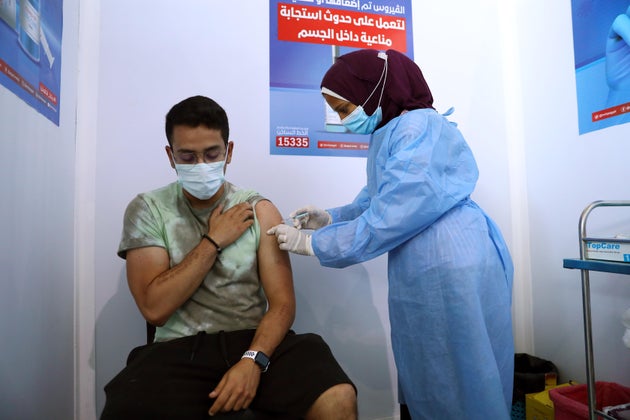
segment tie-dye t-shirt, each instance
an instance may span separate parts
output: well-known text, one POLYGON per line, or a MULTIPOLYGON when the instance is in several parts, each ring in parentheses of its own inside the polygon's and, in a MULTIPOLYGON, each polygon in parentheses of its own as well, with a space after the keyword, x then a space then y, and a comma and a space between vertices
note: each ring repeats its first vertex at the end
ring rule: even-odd
MULTIPOLYGON (((261 229, 255 215, 255 223, 236 241, 223 249, 198 289, 168 320, 163 326, 156 329, 155 341, 165 341, 195 334, 200 331, 215 332, 257 328, 268 306, 259 279, 257 261, 257 252, 261 229)), ((254 205, 264 198, 254 191, 240 189, 226 181, 223 195, 213 207, 200 210, 192 208, 183 193, 181 186, 176 182, 159 189, 136 196, 129 204, 125 213, 122 237, 118 251, 120 257, 125 258, 127 249, 154 246, 165 248, 169 255, 171 268, 180 263, 185 257, 202 239, 201 235, 207 232, 207 219, 218 204, 224 204, 224 210, 243 202, 248 202, 254 205)))

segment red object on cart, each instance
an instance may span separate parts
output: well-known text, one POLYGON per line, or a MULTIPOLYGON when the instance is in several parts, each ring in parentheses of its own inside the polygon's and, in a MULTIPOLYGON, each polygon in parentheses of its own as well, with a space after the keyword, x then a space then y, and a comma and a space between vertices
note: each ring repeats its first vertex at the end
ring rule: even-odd
MULTIPOLYGON (((548 394, 554 404, 555 416, 555 420, 576 420, 589 419, 588 392, 586 384, 581 384, 551 389, 548 394)), ((616 406, 630 402, 630 388, 616 383, 610 382, 596 381, 595 386, 596 410, 603 411, 603 407, 616 406)))

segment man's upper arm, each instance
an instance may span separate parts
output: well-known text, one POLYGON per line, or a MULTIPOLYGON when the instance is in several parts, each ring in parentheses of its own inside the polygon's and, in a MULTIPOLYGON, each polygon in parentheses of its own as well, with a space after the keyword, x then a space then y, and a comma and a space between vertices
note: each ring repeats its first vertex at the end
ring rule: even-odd
POLYGON ((282 222, 282 218, 276 207, 270 202, 266 200, 261 200, 256 205, 256 215, 260 225, 260 240, 258 252, 258 262, 260 279, 271 308, 274 303, 289 302, 294 305, 295 301, 291 266, 289 256, 287 252, 280 250, 275 236, 266 234, 266 231, 272 227, 282 222))
POLYGON ((166 250, 160 247, 151 246, 147 247, 135 248, 127 251, 126 256, 126 264, 127 278, 130 290, 138 306, 142 309, 144 306, 147 288, 154 279, 170 268, 169 256, 166 250))

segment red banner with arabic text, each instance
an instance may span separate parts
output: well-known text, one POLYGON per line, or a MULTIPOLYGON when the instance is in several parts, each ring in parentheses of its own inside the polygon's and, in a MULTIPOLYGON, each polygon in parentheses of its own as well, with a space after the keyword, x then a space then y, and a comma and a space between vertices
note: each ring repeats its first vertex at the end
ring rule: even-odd
POLYGON ((384 49, 395 49, 402 52, 407 52, 406 37, 406 21, 405 17, 387 16, 383 15, 316 7, 278 3, 278 40, 363 48, 384 49))

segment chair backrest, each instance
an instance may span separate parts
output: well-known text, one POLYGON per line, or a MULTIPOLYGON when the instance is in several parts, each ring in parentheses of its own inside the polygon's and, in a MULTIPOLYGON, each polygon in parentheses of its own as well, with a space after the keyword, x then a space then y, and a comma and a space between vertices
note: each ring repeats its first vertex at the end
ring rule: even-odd
POLYGON ((146 336, 147 344, 153 343, 155 335, 156 327, 148 322, 146 322, 146 336))

